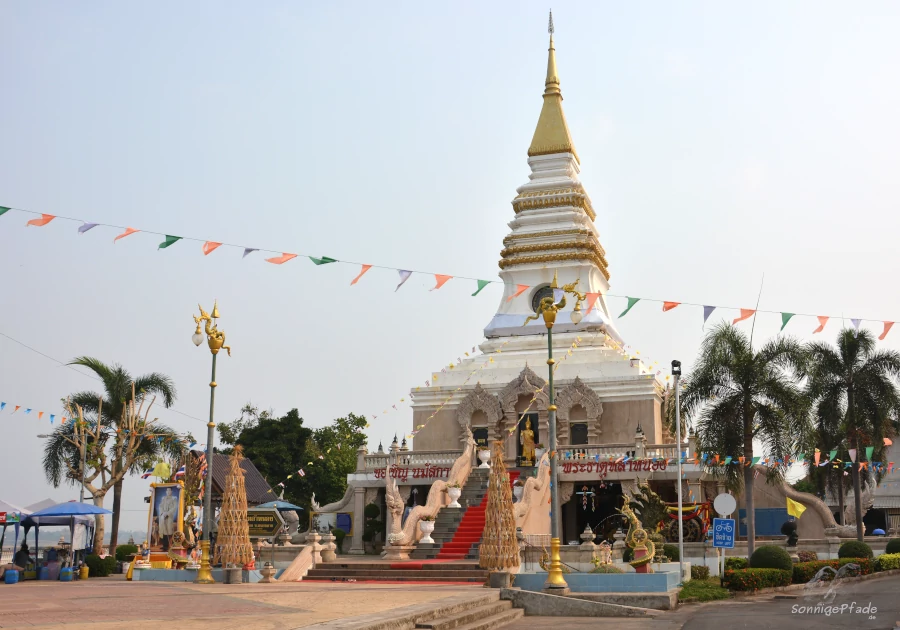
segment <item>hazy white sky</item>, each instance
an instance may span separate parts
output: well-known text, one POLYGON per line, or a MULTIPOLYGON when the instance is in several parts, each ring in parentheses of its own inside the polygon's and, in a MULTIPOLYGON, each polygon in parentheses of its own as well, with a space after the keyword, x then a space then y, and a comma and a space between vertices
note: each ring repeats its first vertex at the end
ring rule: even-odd
MULTIPOLYGON (((546 2, 387 3, 31 2, 0 1, 0 204, 173 234, 446 274, 494 278, 516 187, 527 180, 526 152, 539 113, 546 59, 546 2)), ((554 4, 558 61, 566 110, 612 275, 612 294, 752 308, 765 272, 761 309, 851 317, 900 320, 900 300, 895 293, 898 186, 900 4, 818 2, 754 3, 565 2, 554 4)), ((173 376, 179 391, 177 410, 200 419, 207 416, 209 353, 190 344, 196 302, 218 300, 233 357, 220 360, 217 419, 231 420, 246 401, 283 412, 295 406, 312 427, 347 413, 377 414, 480 340, 501 296, 496 285, 471 298, 474 282, 454 280, 432 293, 433 277, 416 274, 398 293, 394 271, 373 270, 351 288, 357 268, 295 260, 279 268, 225 247, 204 258, 197 243, 185 241, 158 252, 159 236, 136 234, 113 245, 115 231, 104 227, 77 236, 77 224, 57 220, 44 228, 24 227, 27 216, 11 212, 0 218, 0 331, 62 361, 84 354, 122 363, 135 373, 158 370, 173 376)), ((0 336, 0 400, 57 414, 64 395, 97 384, 0 336)), ((77 497, 77 489, 47 487, 41 470, 42 434, 50 424, 7 411, 0 415, 2 499, 16 503, 77 497)), ((658 303, 641 302, 617 325, 628 343, 652 361, 692 360, 701 337, 702 308, 682 306, 664 315, 658 303)), ((144 525, 146 480, 127 481, 125 529, 144 525)), ((373 420, 372 444, 412 428, 410 411, 373 420)), ((204 431, 203 422, 161 410, 160 419, 181 430, 204 431)), ((780 316, 760 315, 756 338, 777 334, 780 316)), ((797 316, 787 330, 807 339, 818 322, 797 316)), ((833 319, 822 336, 833 340, 840 324, 833 319)), ((621 312, 625 299, 609 298, 611 311, 621 312)), ((884 343, 900 348, 900 328, 884 343)), ((710 321, 737 314, 719 309, 710 321)))

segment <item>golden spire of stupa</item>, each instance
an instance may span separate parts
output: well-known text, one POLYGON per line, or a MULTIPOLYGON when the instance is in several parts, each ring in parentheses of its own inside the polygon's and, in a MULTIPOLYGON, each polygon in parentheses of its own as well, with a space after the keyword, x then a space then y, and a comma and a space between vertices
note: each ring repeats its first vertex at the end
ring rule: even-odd
POLYGON ((547 74, 545 82, 544 100, 538 123, 528 152, 528 156, 535 156, 568 152, 573 154, 576 160, 580 162, 569 132, 562 107, 562 98, 556 64, 553 36, 554 29, 551 10, 548 29, 550 40, 548 55, 547 74))

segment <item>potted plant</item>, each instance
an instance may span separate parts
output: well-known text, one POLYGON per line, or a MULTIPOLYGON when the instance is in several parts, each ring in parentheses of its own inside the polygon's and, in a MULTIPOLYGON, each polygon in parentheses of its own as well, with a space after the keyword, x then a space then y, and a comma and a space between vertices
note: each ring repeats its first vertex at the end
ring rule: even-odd
POLYGON ((539 462, 546 451, 546 449, 542 443, 536 443, 535 446, 535 453, 536 463, 539 462))
POLYGON ((434 516, 423 516, 419 522, 419 527, 423 535, 419 542, 429 544, 434 544, 434 540, 431 538, 431 534, 434 530, 435 527, 434 516))
POLYGON ((490 467, 491 456, 491 452, 490 448, 486 445, 480 445, 477 453, 478 457, 482 462, 479 468, 485 469, 490 467))
POLYGON ((451 483, 447 488, 447 492, 452 502, 447 507, 454 508, 462 508, 458 501, 461 495, 462 489, 461 485, 458 483, 451 483))

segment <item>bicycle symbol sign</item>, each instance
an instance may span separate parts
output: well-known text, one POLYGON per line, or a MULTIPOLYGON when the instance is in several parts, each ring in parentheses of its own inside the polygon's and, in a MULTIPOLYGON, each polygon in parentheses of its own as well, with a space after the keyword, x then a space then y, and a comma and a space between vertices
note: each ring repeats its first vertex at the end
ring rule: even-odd
POLYGON ((713 522, 713 546, 719 548, 733 548, 735 537, 735 520, 731 519, 715 518, 713 522))

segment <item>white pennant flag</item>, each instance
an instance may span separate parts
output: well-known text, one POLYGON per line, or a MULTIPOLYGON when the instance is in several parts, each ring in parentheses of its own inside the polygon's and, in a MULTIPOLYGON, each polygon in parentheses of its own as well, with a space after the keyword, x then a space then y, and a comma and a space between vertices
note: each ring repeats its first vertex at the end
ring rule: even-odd
POLYGON ((859 328, 861 323, 861 319, 851 319, 852 324, 855 330, 855 336, 858 336, 859 328))
POLYGON ((408 280, 412 273, 412 271, 406 270, 401 270, 397 269, 401 279, 400 283, 396 286, 395 292, 408 280))
POLYGON ((565 294, 564 290, 559 288, 553 288, 553 295, 554 303, 560 302, 563 298, 565 294))

